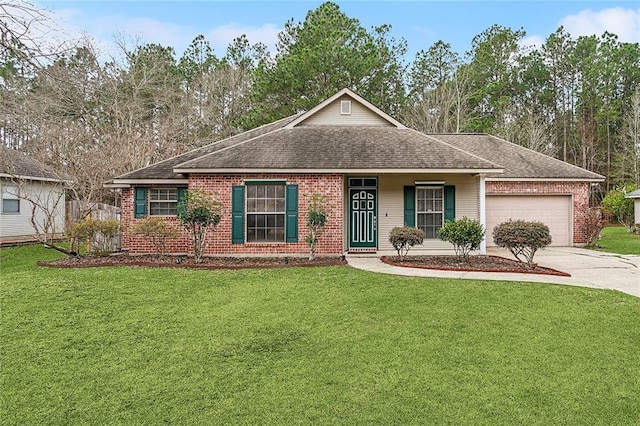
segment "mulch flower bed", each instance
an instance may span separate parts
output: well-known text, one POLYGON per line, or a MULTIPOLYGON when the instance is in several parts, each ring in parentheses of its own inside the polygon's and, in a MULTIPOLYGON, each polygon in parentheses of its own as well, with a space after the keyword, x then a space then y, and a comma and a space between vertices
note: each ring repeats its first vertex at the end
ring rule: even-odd
MULTIPOLYGON (((127 253, 119 253, 105 256, 83 255, 66 257, 58 260, 37 263, 42 266, 65 268, 74 268, 120 266, 166 267, 177 268, 218 269, 278 268, 293 267, 335 266, 348 264, 342 257, 319 257, 312 261, 305 257, 290 257, 286 256, 272 257, 203 257, 201 263, 196 263, 194 258, 190 256, 160 255, 155 254, 137 255, 131 255, 127 253)), ((430 256, 407 256, 403 262, 396 256, 380 257, 383 262, 396 266, 442 270, 492 272, 508 272, 565 276, 571 276, 569 274, 549 268, 537 266, 532 270, 523 263, 497 256, 469 256, 466 261, 461 262, 456 256, 430 256)))
POLYGON ((570 274, 557 270, 536 265, 533 269, 529 268, 526 264, 518 261, 497 256, 489 255, 485 256, 479 255, 468 256, 466 261, 462 261, 455 256, 407 256, 402 262, 398 256, 381 257, 381 260, 385 263, 396 266, 441 270, 461 271, 484 272, 499 272, 516 273, 539 274, 563 276, 570 277, 570 274))
POLYGON ((130 255, 126 253, 120 253, 104 256, 82 255, 64 258, 48 262, 38 262, 39 266, 70 268, 117 266, 137 266, 209 269, 236 269, 259 268, 306 267, 344 265, 348 263, 339 257, 319 257, 312 261, 305 257, 207 257, 203 257, 201 263, 196 263, 194 258, 189 256, 159 255, 130 255))

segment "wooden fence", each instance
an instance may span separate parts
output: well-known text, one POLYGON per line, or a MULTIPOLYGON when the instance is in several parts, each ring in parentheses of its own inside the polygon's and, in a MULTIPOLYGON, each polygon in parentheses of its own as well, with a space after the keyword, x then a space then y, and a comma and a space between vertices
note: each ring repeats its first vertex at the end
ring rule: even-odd
MULTIPOLYGON (((98 220, 105 220, 114 219, 120 221, 120 208, 115 206, 99 203, 90 203, 80 202, 76 200, 72 200, 66 202, 66 224, 68 228, 88 216, 86 212, 90 212, 91 219, 98 220)), ((104 241, 104 236, 100 235, 96 236, 95 241, 92 241, 92 245, 103 247, 106 245, 110 247, 112 251, 119 251, 121 247, 120 240, 120 233, 109 242, 104 241)))

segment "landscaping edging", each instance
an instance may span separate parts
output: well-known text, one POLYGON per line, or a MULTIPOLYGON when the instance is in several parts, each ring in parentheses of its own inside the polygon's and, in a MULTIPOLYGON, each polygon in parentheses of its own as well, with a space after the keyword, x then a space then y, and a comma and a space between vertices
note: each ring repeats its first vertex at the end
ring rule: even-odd
MULTIPOLYGON (((480 272, 499 273, 520 273, 525 274, 548 275, 568 277, 572 276, 565 272, 550 268, 538 266, 534 269, 501 270, 499 269, 476 269, 465 267, 462 265, 458 267, 448 266, 422 265, 418 263, 409 263, 401 262, 389 259, 386 255, 379 258, 383 263, 394 266, 409 268, 426 269, 446 271, 480 272)), ((485 256, 488 257, 499 260, 506 263, 512 263, 519 266, 521 262, 499 256, 491 255, 485 256)))

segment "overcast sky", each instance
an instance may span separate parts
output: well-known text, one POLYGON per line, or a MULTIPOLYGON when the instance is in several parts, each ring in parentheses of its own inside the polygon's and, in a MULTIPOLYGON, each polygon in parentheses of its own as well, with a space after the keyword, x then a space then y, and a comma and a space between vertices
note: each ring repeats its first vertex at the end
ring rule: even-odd
MULTIPOLYGON (((525 44, 539 44, 562 24, 572 36, 599 34, 607 31, 617 34, 621 42, 640 42, 640 1, 515 1, 336 1, 342 11, 368 28, 385 24, 392 25, 392 36, 407 39, 410 52, 407 59, 411 60, 417 50, 426 49, 439 39, 450 43, 459 54, 468 51, 473 37, 492 25, 497 24, 515 29, 523 28, 527 33, 525 44)), ((251 43, 263 42, 274 52, 277 35, 288 20, 303 21, 307 12, 321 5, 322 1, 229 1, 209 0, 187 1, 70 1, 38 0, 36 5, 50 10, 58 27, 64 30, 64 37, 77 37, 80 33, 88 34, 108 50, 113 42, 115 34, 125 34, 129 37, 173 47, 179 56, 198 34, 204 34, 214 48, 217 56, 222 56, 230 42, 239 35, 246 34, 251 43)))

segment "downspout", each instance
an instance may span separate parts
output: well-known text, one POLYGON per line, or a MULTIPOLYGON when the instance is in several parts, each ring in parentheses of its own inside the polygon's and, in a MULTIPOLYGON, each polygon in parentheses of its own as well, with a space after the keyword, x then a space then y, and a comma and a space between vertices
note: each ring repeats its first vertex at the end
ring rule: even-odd
POLYGON ((486 201, 485 174, 480 173, 479 176, 479 221, 481 225, 485 230, 485 234, 480 244, 480 255, 487 255, 487 249, 486 238, 487 234, 486 227, 486 201))

